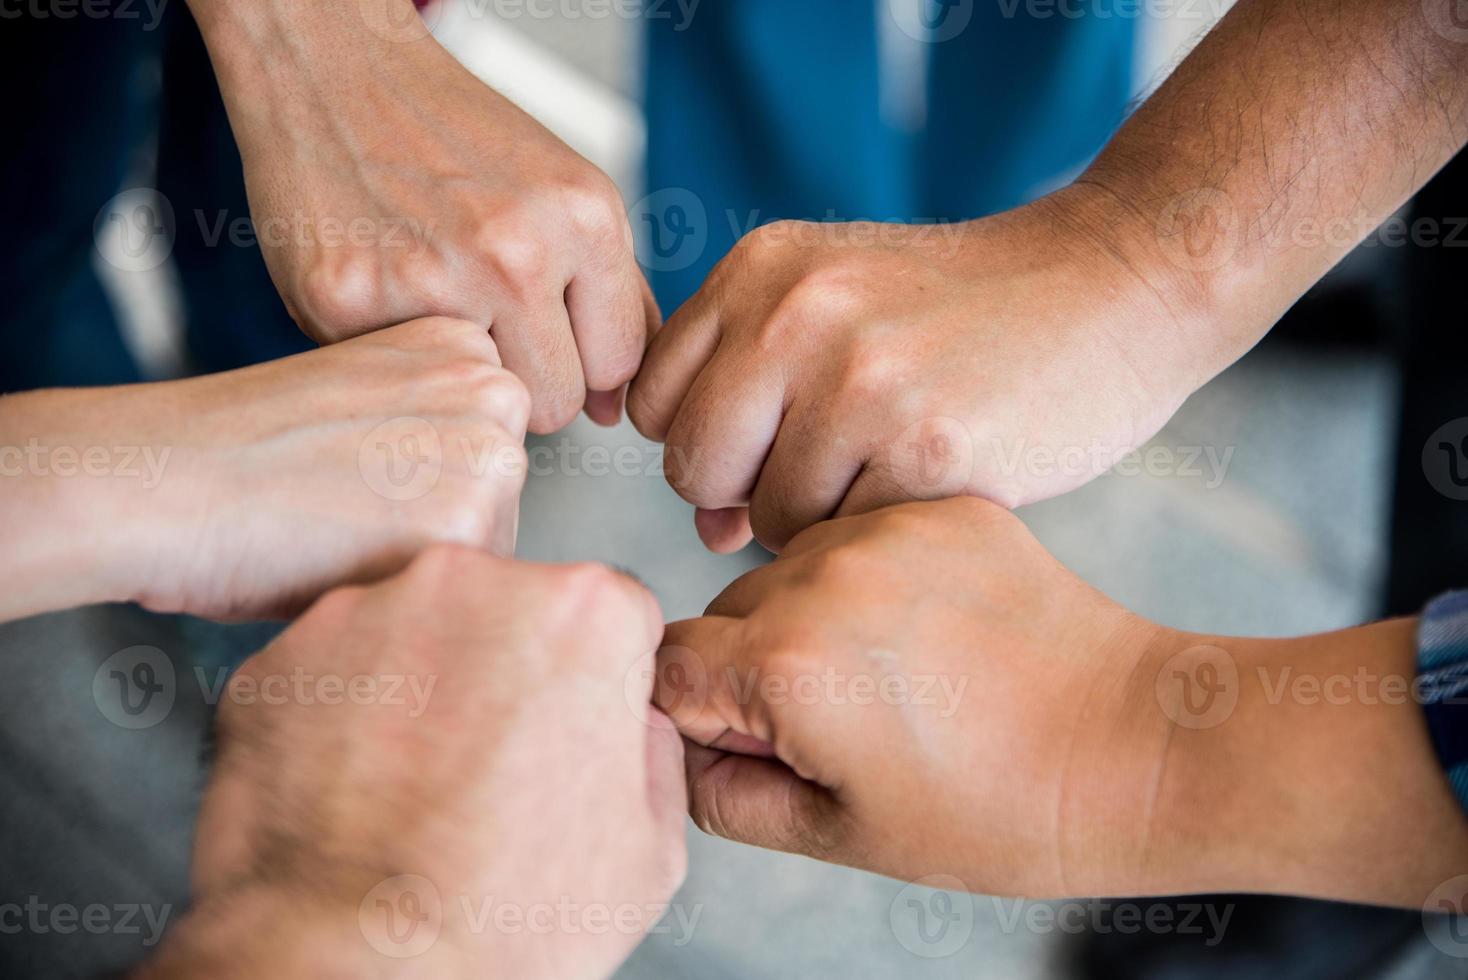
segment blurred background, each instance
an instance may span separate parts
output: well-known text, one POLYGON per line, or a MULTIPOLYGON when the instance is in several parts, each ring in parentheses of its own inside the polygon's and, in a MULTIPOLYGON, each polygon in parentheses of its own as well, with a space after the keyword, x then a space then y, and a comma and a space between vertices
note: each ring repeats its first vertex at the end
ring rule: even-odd
MULTIPOLYGON (((1136 16, 1115 15, 1125 5, 1077 4, 1078 16, 1039 17, 1032 2, 990 25, 972 0, 947 0, 937 20, 921 0, 692 4, 440 0, 425 11, 439 37, 484 81, 516 100, 618 181, 640 235, 675 227, 667 208, 697 201, 698 254, 670 260, 654 240, 639 243, 666 313, 686 296, 734 239, 724 217, 957 220, 1016 205, 1072 178, 1139 97, 1156 84, 1225 8, 1207 1, 1144 5, 1136 16), (812 121, 796 135, 770 121, 800 110, 812 121)), ((1110 476, 1021 515, 1061 560, 1120 603, 1171 626, 1220 634, 1283 635, 1329 629, 1418 608, 1437 591, 1463 583, 1464 509, 1422 465, 1429 434, 1468 415, 1461 379, 1465 338, 1462 306, 1447 304, 1447 285, 1464 261, 1443 239, 1466 206, 1461 159, 1399 217, 1439 223, 1434 242, 1370 240, 1298 306, 1267 342, 1198 393, 1154 440, 1168 464, 1110 476)), ((1468 971, 1425 941, 1419 915, 1282 900, 1212 895, 1168 902, 1092 902, 1061 909, 942 891, 942 880, 905 883, 715 841, 690 829, 691 873, 662 932, 649 938, 619 976, 717 978, 808 976, 973 978, 1456 977, 1468 971), (1175 910, 1166 927, 1135 928, 1126 906, 1153 922, 1160 907, 1175 910)), ((0 692, 0 901, 133 903, 181 911, 209 708, 187 684, 164 722, 139 731, 117 728, 98 712, 91 686, 99 662, 139 643, 161 649, 180 673, 233 666, 272 634, 269 626, 226 627, 109 606, 0 626, 5 679, 0 692)), ((532 560, 599 559, 633 570, 656 592, 669 619, 695 615, 734 576, 768 558, 757 547, 723 558, 702 551, 689 508, 665 486, 655 450, 627 426, 602 431, 581 420, 560 435, 533 441, 519 552, 532 560), (646 472, 619 475, 593 462, 623 446, 638 447, 646 472)), ((51 298, 107 306, 118 340, 77 334, 64 309, 11 311, 32 335, 50 321, 69 360, 120 344, 137 378, 168 377, 265 355, 220 347, 189 324, 200 296, 262 273, 257 256, 229 256, 242 270, 204 268, 182 241, 170 262, 141 272, 109 258, 105 238, 89 257, 101 299, 59 282, 51 298)), ((112 60, 128 107, 142 121, 111 186, 95 182, 89 215, 124 187, 157 194, 167 175, 239 166, 214 106, 178 98, 169 73, 202 70, 199 47, 168 41, 112 60), (168 148, 182 130, 206 148, 178 158, 168 148)), ((82 976, 124 967, 145 951, 144 935, 49 934, 0 937, 0 973, 17 976, 82 976)), ((7 388, 129 378, 47 376, 47 361, 32 350, 0 366, 7 388)), ((215 333, 272 317, 243 300, 217 312, 215 333)), ((277 354, 305 344, 285 321, 277 354)), ((167 191, 181 210, 191 191, 167 191)))

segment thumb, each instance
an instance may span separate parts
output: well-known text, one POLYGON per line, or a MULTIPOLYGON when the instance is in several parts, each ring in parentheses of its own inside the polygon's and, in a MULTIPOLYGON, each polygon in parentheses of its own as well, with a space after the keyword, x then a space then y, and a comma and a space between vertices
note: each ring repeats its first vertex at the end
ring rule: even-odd
POLYGON ((685 740, 685 758, 690 816, 701 830, 715 836, 750 845, 827 860, 841 860, 846 837, 846 814, 828 789, 803 779, 778 760, 726 753, 685 740))

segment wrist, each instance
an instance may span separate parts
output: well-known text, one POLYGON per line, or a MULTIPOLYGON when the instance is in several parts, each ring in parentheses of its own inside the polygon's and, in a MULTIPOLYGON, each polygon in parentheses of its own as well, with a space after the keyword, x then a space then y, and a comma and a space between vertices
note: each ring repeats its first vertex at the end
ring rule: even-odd
POLYGON ((136 973, 140 980, 178 976, 342 978, 376 977, 417 978, 471 976, 471 972, 453 949, 441 941, 420 949, 431 929, 436 936, 438 922, 418 923, 423 932, 396 949, 386 933, 377 936, 378 910, 371 905, 371 888, 340 889, 289 882, 261 883, 251 882, 199 900, 164 943, 158 954, 136 973))
POLYGON ((1415 677, 1414 623, 1398 620, 1317 636, 1280 640, 1192 637, 1196 644, 1216 651, 1206 657, 1170 662, 1187 670, 1196 691, 1211 682, 1216 695, 1209 713, 1174 722, 1161 758, 1155 809, 1158 847, 1149 855, 1148 878, 1162 891, 1274 892, 1348 901, 1419 906, 1429 892, 1468 860, 1468 830, 1433 753, 1412 684, 1415 677))
POLYGON ((1087 315, 1070 318, 1064 343, 1068 349, 1089 351, 1096 364, 1110 365, 1118 377, 1134 378, 1130 388, 1136 432, 1150 435, 1169 419, 1186 399, 1224 366, 1205 343, 1210 305, 1149 243, 1149 234, 1140 217, 1106 189, 1085 181, 1078 181, 1011 213, 1020 220, 1016 231, 1029 251, 1043 243, 1049 288, 1079 289, 1086 295, 1087 315))
POLYGON ((122 416, 119 400, 130 388, 37 391, 0 399, 0 536, 7 542, 6 569, 7 586, 0 598, 0 620, 93 603, 132 600, 147 577, 158 538, 150 517, 160 510, 159 497, 173 447, 145 433, 121 431, 115 423, 122 416))

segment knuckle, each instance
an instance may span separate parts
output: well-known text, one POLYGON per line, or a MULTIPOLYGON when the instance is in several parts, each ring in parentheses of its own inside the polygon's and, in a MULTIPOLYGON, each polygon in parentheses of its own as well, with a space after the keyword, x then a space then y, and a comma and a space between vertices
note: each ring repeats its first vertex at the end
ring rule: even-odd
POLYGON ((485 560, 484 556, 472 547, 452 541, 436 541, 421 549, 407 567, 405 578, 416 586, 436 595, 443 591, 442 587, 463 580, 465 572, 473 567, 475 562, 485 560))
POLYGON ((474 245, 476 254, 504 288, 512 295, 522 297, 532 288, 542 283, 548 278, 553 267, 549 244, 527 219, 515 218, 488 223, 477 234, 474 245))
POLYGON ((580 562, 565 566, 561 571, 561 586, 559 594, 564 606, 575 615, 591 613, 621 617, 637 613, 630 581, 622 574, 603 564, 596 562, 580 562))
POLYGON ((531 410, 531 399, 527 388, 516 376, 502 369, 491 366, 489 370, 476 377, 469 387, 469 393, 477 410, 509 433, 523 433, 531 410))
POLYGON ((331 326, 357 326, 372 320, 377 309, 377 291, 371 258, 355 255, 330 255, 319 260, 304 273, 299 286, 299 305, 310 319, 331 326))
POLYGON ((870 341, 856 343, 841 362, 836 379, 836 389, 844 398, 862 401, 874 398, 888 398, 898 388, 903 370, 901 365, 893 353, 870 341))
POLYGON ((789 337, 829 331, 833 328, 850 322, 858 315, 865 300, 865 291, 854 272, 841 267, 825 267, 807 271, 794 282, 759 329, 757 341, 766 346, 784 345, 789 337))
POLYGON ((559 190, 561 205, 573 228, 582 234, 598 239, 613 237, 622 238, 627 219, 619 191, 611 178, 597 169, 568 179, 559 190))
POLYGON ((567 391, 558 392, 542 392, 533 397, 528 423, 529 430, 539 434, 548 434, 564 428, 574 420, 584 404, 584 392, 574 393, 567 391))

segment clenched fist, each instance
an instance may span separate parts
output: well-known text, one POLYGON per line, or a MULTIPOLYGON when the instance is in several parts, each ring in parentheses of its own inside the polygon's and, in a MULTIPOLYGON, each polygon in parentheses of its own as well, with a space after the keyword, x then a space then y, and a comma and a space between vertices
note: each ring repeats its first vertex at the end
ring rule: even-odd
POLYGON ((252 214, 267 265, 291 313, 315 341, 329 343, 413 318, 437 315, 470 320, 493 334, 506 367, 523 380, 532 395, 531 430, 545 434, 564 426, 585 406, 597 421, 612 423, 620 416, 621 387, 634 375, 658 312, 634 257, 624 204, 610 179, 519 109, 472 76, 424 30, 389 30, 384 26, 418 21, 411 0, 344 0, 307 4, 278 0, 247 4, 192 0, 217 70, 243 161, 252 214))
POLYGON ((1013 506, 1059 494, 1090 480, 1155 433, 1197 383, 1174 356, 1182 340, 1156 288, 1084 230, 1094 220, 1087 190, 1074 188, 1025 208, 981 221, 943 226, 778 223, 747 236, 655 338, 628 396, 628 413, 643 435, 668 442, 669 478, 676 491, 699 508, 698 527, 705 542, 717 550, 737 549, 753 536, 776 552, 800 530, 832 516, 862 513, 891 503, 968 494, 1013 506))
POLYGON ((243 664, 221 701, 218 758, 201 807, 194 864, 194 909, 145 976, 506 976, 568 980, 606 978, 655 922, 684 876, 684 797, 680 742, 670 723, 649 705, 651 675, 637 665, 655 647, 662 625, 656 601, 634 582, 599 565, 547 566, 509 562, 464 548, 436 547, 383 584, 329 593, 268 648, 243 664), (271 688, 272 681, 303 676, 311 684, 271 688), (325 679, 339 683, 329 700, 325 679))
POLYGON ((0 401, 0 455, 13 446, 22 467, 1 486, 0 524, 11 547, 10 580, 0 612, 15 615, 105 600, 137 600, 153 609, 227 619, 291 616, 332 586, 391 575, 430 543, 452 542, 512 555, 525 468, 524 434, 529 402, 524 386, 500 364, 492 340, 476 323, 426 318, 302 355, 222 374, 157 384, 28 393, 0 401), (45 532, 59 523, 71 529, 66 537, 45 532))

